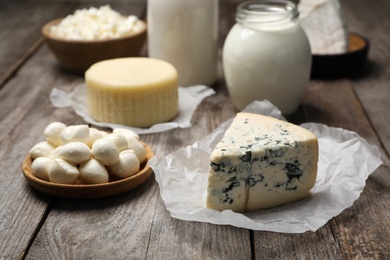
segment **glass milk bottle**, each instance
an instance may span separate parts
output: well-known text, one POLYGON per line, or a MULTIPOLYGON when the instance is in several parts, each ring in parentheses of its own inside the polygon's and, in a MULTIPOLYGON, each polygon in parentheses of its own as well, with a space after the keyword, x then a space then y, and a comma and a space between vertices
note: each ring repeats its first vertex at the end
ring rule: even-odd
POLYGON ((148 47, 149 57, 165 60, 173 65, 178 70, 179 86, 187 86, 199 84, 209 85, 213 84, 217 76, 218 12, 218 0, 148 0, 147 11, 148 33, 148 47))
POLYGON ((226 81, 230 95, 235 106, 238 110, 242 110, 249 104, 255 100, 268 100, 278 107, 284 115, 289 115, 297 109, 308 84, 311 68, 311 52, 308 38, 298 22, 299 13, 295 4, 287 1, 266 0, 259 1, 244 2, 237 7, 236 18, 236 23, 230 31, 225 41, 223 51, 223 67, 226 81))

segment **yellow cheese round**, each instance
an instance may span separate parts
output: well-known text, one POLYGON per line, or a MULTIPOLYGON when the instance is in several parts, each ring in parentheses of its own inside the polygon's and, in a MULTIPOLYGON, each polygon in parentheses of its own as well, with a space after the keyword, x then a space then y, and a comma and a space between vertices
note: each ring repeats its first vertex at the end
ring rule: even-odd
POLYGON ((96 119, 94 120, 137 127, 149 127, 155 124, 168 121, 174 118, 178 112, 178 89, 177 72, 172 65, 164 61, 148 58, 119 58, 98 62, 91 66, 85 73, 85 78, 87 89, 89 115, 96 119))

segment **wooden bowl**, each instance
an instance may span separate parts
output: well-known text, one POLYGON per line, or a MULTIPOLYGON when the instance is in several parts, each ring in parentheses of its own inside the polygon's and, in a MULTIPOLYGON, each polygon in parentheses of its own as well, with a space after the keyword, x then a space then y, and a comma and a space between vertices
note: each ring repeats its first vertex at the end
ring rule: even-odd
POLYGON ((369 49, 369 40, 361 35, 350 31, 349 36, 349 44, 347 52, 345 53, 330 55, 313 55, 311 76, 314 78, 334 77, 357 76, 363 72, 367 60, 369 49))
POLYGON ((136 174, 127 178, 118 180, 110 181, 109 183, 99 184, 62 184, 54 183, 42 180, 34 176, 31 169, 32 160, 29 155, 25 157, 22 165, 23 175, 32 187, 44 193, 55 196, 69 198, 85 199, 106 197, 120 194, 135 188, 145 182, 150 176, 152 172, 151 167, 147 165, 147 161, 151 159, 154 155, 150 147, 144 144, 147 154, 146 162, 142 163, 140 171, 136 174))
POLYGON ((83 73, 93 64, 103 60, 124 57, 129 57, 138 56, 146 38, 146 23, 142 21, 142 30, 136 33, 131 33, 124 35, 120 38, 103 40, 69 40, 56 37, 50 34, 50 27, 59 23, 64 18, 60 18, 47 23, 43 26, 41 31, 49 48, 65 70, 77 73, 83 73))

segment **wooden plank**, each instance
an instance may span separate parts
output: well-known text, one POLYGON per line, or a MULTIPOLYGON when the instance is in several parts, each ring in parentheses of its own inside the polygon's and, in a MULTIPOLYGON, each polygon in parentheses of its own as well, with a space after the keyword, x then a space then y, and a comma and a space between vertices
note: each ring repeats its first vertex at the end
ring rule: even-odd
POLYGON ((340 80, 318 81, 312 80, 303 101, 304 110, 307 120, 314 120, 319 123, 323 123, 335 127, 341 127, 356 132, 373 144, 380 145, 361 104, 350 81, 346 79, 338 79, 340 80))
MULTIPOLYGON (((291 258, 324 259, 342 259, 346 258, 383 259, 390 258, 388 250, 390 243, 388 236, 390 229, 389 217, 390 189, 389 163, 383 166, 369 177, 366 188, 357 202, 318 231, 301 234, 283 234, 268 232, 253 232, 232 227, 182 221, 170 217, 158 193, 158 186, 153 178, 133 191, 115 197, 96 200, 81 200, 55 199, 35 191, 28 187, 21 174, 20 164, 28 149, 42 138, 42 131, 47 124, 53 121, 61 121, 67 124, 84 123, 71 109, 54 109, 49 102, 48 95, 53 87, 59 87, 69 92, 82 81, 82 77, 63 72, 45 45, 0 89, 0 208, 0 258, 13 259, 20 257, 29 259, 74 258, 145 258, 159 259, 163 258, 220 259, 278 259, 291 258), (250 236, 252 236, 255 255, 251 256, 250 236)), ((387 119, 385 112, 389 107, 386 102, 388 76, 385 69, 377 66, 372 77, 351 80, 315 81, 311 82, 301 110, 308 121, 315 121, 356 131, 371 143, 382 145, 385 157, 388 150, 387 123, 380 122, 387 119), (371 83, 379 94, 370 93, 371 83)), ((164 155, 202 138, 236 112, 230 102, 224 82, 221 78, 214 88, 219 94, 206 99, 197 110, 192 121, 194 127, 142 136, 157 154, 164 155)), ((373 56, 375 64, 387 64, 386 57, 381 57, 379 49, 389 50, 382 43, 373 56)), ((369 29, 370 19, 360 9, 356 12, 369 22, 356 22, 356 28, 369 29)), ((225 35, 232 21, 224 18, 222 22, 221 35, 225 35)), ((235 11, 232 4, 221 10, 225 15, 235 11)), ((381 27, 376 29, 375 37, 379 37, 381 27)), ((123 3, 119 1, 114 3, 120 9, 123 3)), ((136 13, 142 9, 126 9, 136 13)), ((379 6, 374 6, 380 14, 379 6)))
MULTIPOLYGON (((390 239, 383 234, 390 232, 388 223, 385 219, 389 217, 389 212, 385 208, 389 206, 390 189, 385 190, 389 186, 390 176, 384 176, 385 167, 383 166, 368 179, 366 188, 359 199, 353 205, 316 232, 308 232, 304 234, 274 234, 270 235, 266 232, 254 232, 255 254, 257 258, 262 259, 269 257, 271 252, 274 259, 283 259, 289 254, 298 258, 317 259, 338 259, 340 255, 344 258, 365 259, 369 257, 390 256, 382 250, 390 244, 390 239), (263 249, 265 244, 269 246, 268 251, 263 249), (361 210, 369 205, 371 210, 361 210), (302 240, 311 241, 303 244, 302 240), (371 213, 376 211, 378 215, 371 213), (382 191, 379 195, 378 190, 382 191)), ((341 127, 358 133, 374 144, 380 144, 374 130, 370 127, 370 123, 366 117, 350 82, 346 80, 335 80, 327 82, 319 81, 312 81, 303 102, 303 109, 307 120, 325 124, 336 127, 341 127)))
MULTIPOLYGON (((342 259, 340 256, 340 249, 338 248, 337 241, 333 234, 331 227, 327 226, 316 232, 309 232, 302 234, 284 234, 271 232, 253 231, 253 258, 256 259, 342 259)), ((220 11, 224 13, 221 23, 224 25, 225 34, 234 23, 234 15, 237 2, 231 0, 231 4, 224 6, 225 8, 220 11)), ((295 123, 303 123, 302 108, 299 110, 288 118, 291 121, 295 123)), ((226 92, 225 100, 230 98, 229 97, 226 92)), ((233 115, 234 111, 229 111, 229 115, 233 115)))
POLYGON ((122 195, 107 198, 92 200, 77 200, 59 199, 55 204, 32 246, 28 254, 27 259, 121 259, 144 259, 148 248, 150 231, 156 205, 158 187, 152 176, 147 182, 133 190, 122 195))
POLYGON ((387 1, 375 1, 375 3, 369 3, 365 1, 359 1, 359 3, 348 1, 341 1, 344 8, 350 30, 360 34, 367 38, 370 42, 370 48, 368 64, 365 73, 359 77, 352 79, 352 83, 372 124, 377 132, 382 143, 388 155, 390 154, 390 108, 389 104, 390 94, 390 50, 388 42, 390 35, 389 23, 390 19, 388 15, 390 11, 390 6, 387 1))
POLYGON ((67 2, 62 3, 17 1, 1 1, 0 6, 0 39, 4 39, 0 43, 0 88, 15 72, 36 50, 43 43, 40 31, 41 27, 47 22, 54 18, 64 16, 71 8, 74 4, 67 2))
MULTIPOLYGON (((24 71, 16 75, 11 84, 7 84, 1 91, 0 100, 2 104, 3 108, 0 112, 1 123, 3 126, 0 130, 0 140, 6 136, 9 131, 11 131, 20 118, 30 111, 26 106, 33 106, 33 101, 38 98, 47 99, 50 93, 50 89, 54 86, 69 85, 68 79, 74 82, 79 83, 75 80, 83 81, 82 77, 68 73, 62 71, 58 63, 50 52, 46 52, 45 56, 41 56, 37 62, 36 66, 28 71, 24 71), (48 80, 54 81, 45 96, 42 96, 40 85, 46 85, 48 80), (26 97, 29 100, 23 100, 18 97, 25 95, 26 90, 30 91, 26 97), (16 99, 18 103, 14 103, 16 99), (27 78, 32 78, 31 81, 27 78)), ((131 1, 126 3, 127 4, 115 3, 111 6, 117 10, 128 15, 133 14, 139 16, 143 14, 145 9, 144 4, 140 3, 140 4, 131 5, 131 1)), ((91 1, 80 5, 73 6, 72 9, 78 9, 93 4, 94 6, 98 6, 96 2, 91 1)), ((36 12, 41 13, 45 13, 46 9, 38 3, 36 12)), ((1 46, 0 50, 5 49, 11 49, 13 48, 1 46)), ((57 10, 57 8, 52 9, 57 10)))
POLYGON ((170 217, 169 212, 165 211, 165 206, 160 198, 157 206, 149 241, 148 251, 145 259, 251 259, 251 253, 250 236, 249 231, 229 226, 224 226, 195 222, 178 220, 170 217))
MULTIPOLYGON (((33 259, 39 257, 48 258, 62 255, 66 258, 106 258, 159 258, 163 256, 172 258, 173 254, 182 259, 183 255, 193 258, 219 258, 214 255, 214 249, 226 258, 240 255, 248 259, 251 255, 249 231, 230 227, 217 226, 204 223, 189 222, 172 219, 167 211, 158 194, 158 184, 152 179, 146 184, 134 191, 112 198, 96 201, 97 205, 91 206, 91 201, 74 201, 58 199, 55 203, 29 251, 26 257, 33 259), (223 240, 217 240, 218 237, 229 238, 229 243, 223 240), (93 223, 100 223, 97 229, 93 223), (107 207, 110 203, 116 207, 107 207), (174 223, 169 226, 165 223, 174 223)), ((194 128, 180 129, 159 134, 149 135, 141 137, 151 146, 155 153, 166 154, 192 143, 208 134, 214 128, 234 114, 232 108, 223 101, 227 94, 226 88, 223 96, 216 96, 201 105, 193 119, 194 128), (211 117, 204 117, 204 112, 209 110, 216 103, 220 103, 219 107, 225 107, 223 116, 215 114, 211 117)), ((81 82, 72 76, 63 76, 55 65, 44 78, 49 81, 51 86, 66 86, 66 91, 71 91, 76 82, 81 82)), ((41 59, 47 63, 45 67, 54 62, 47 57, 47 51, 44 47, 33 59, 41 59)), ((62 112, 54 108, 53 110, 61 120, 70 111, 62 112)), ((71 116, 68 122, 74 120, 74 113, 70 112, 71 116)))
POLYGON ((337 239, 333 237, 332 229, 328 226, 323 228, 322 228, 316 232, 309 232, 301 234, 290 234, 267 232, 254 232, 255 259, 314 259, 343 259, 340 254, 340 248, 339 250, 337 239))
POLYGON ((388 26, 390 7, 386 1, 378 1, 371 3, 360 1, 352 3, 348 1, 341 1, 347 17, 350 30, 361 34, 370 40, 369 60, 365 73, 355 78, 351 79, 351 83, 362 106, 369 120, 362 128, 374 129, 372 133, 361 133, 370 142, 381 146, 385 164, 381 167, 368 179, 366 188, 357 202, 343 214, 339 216, 337 225, 340 225, 340 239, 347 249, 346 254, 349 258, 382 259, 390 259, 390 240, 388 235, 390 231, 390 181, 389 171, 390 137, 389 131, 390 127, 390 90, 389 86, 390 76, 389 72, 390 60, 390 49, 386 39, 390 38, 390 34, 388 26), (373 135, 378 136, 377 140, 373 140, 373 135))
MULTIPOLYGON (((390 240, 388 235, 390 231, 389 213, 390 203, 390 177, 387 173, 390 165, 386 163, 371 175, 361 196, 353 205, 316 232, 308 232, 304 234, 276 234, 265 232, 254 232, 255 256, 259 259, 271 258, 276 259, 295 258, 304 259, 388 259, 390 255, 389 250, 390 240)), ((388 100, 389 95, 388 80, 388 74, 385 70, 389 67, 388 46, 385 48, 386 41, 380 41, 380 46, 372 46, 371 53, 372 62, 377 65, 370 74, 351 80, 346 79, 318 81, 312 81, 303 102, 303 109, 307 120, 326 124, 331 126, 344 128, 356 132, 366 139, 369 143, 377 145, 381 148, 384 158, 388 158, 389 136, 389 114, 390 106, 388 100)), ((382 25, 386 24, 375 22, 383 15, 383 20, 388 19, 387 15, 389 6, 384 3, 372 5, 363 1, 360 3, 343 1, 343 5, 348 3, 348 13, 357 20, 353 21, 354 31, 366 34, 369 30, 374 38, 389 37, 387 28, 378 28, 372 33, 372 25, 382 25), (386 29, 386 36, 382 36, 386 29), (385 6, 384 10, 379 10, 385 6)))
MULTIPOLYGON (((43 256, 47 257, 59 255, 63 252, 70 252, 64 258, 69 258, 81 256, 96 258, 111 256, 118 258, 129 256, 136 258, 145 257, 158 259, 163 256, 172 257, 175 253, 179 259, 183 255, 191 257, 195 256, 211 258, 216 247, 221 255, 227 257, 239 254, 246 258, 250 257, 250 246, 249 231, 230 227, 224 227, 201 223, 188 222, 172 219, 166 211, 160 198, 156 206, 156 199, 160 197, 156 192, 159 188, 153 180, 141 195, 135 195, 131 192, 118 198, 126 205, 116 208, 115 216, 103 206, 94 206, 94 209, 90 209, 89 202, 70 202, 66 200, 58 199, 55 204, 31 248, 27 258, 33 258, 37 256, 43 256), (88 219, 93 218, 95 222, 102 222, 106 223, 104 231, 100 233, 89 226, 83 225, 83 218, 88 219), (106 242, 104 238, 108 236, 114 241, 116 241, 115 245, 106 242), (65 235, 53 234, 53 230, 64 230, 65 235), (230 238, 229 243, 223 240, 215 240, 216 237, 230 238), (124 222, 119 216, 128 216, 128 221, 124 222), (142 213, 138 211, 144 205, 148 205, 142 213), (109 217, 111 226, 104 220, 109 217), (77 203, 77 209, 73 208, 72 203, 77 203), (121 229, 114 228, 120 223, 121 229), (120 246, 121 250, 116 250, 112 251, 120 246), (80 213, 81 208, 87 209, 80 213), (174 223, 167 226, 166 223, 174 223), (74 233, 70 230, 78 230, 74 233), (79 241, 83 241, 82 247, 79 241)), ((224 96, 214 96, 201 105, 194 119, 194 127, 186 129, 180 129, 159 134, 141 136, 152 147, 155 153, 166 154, 179 148, 190 144, 203 137, 219 124, 222 117, 203 117, 204 113, 215 103, 224 104, 227 118, 231 116, 232 112, 223 100, 224 96)), ((103 205, 116 198, 110 198, 102 201, 103 205)))
MULTIPOLYGON (((0 167, 0 232, 0 258, 13 259, 24 256, 48 212, 55 198, 36 192, 27 185, 21 173, 21 163, 31 147, 43 138, 42 131, 47 124, 53 121, 61 121, 67 124, 75 124, 84 122, 70 109, 54 110, 48 98, 52 87, 64 86, 69 91, 82 80, 82 77, 62 72, 54 57, 45 46, 31 61, 25 62, 41 43, 40 26, 51 19, 65 15, 76 5, 70 3, 10 2, 2 2, 0 20, 1 29, 0 34, 3 39, 9 39, 0 43, 1 56, 2 76, 1 84, 5 83, 0 91, 0 158, 1 162, 0 167), (15 74, 20 65, 24 65, 22 69, 15 74), (25 15, 27 19, 19 19, 25 15)), ((132 7, 129 13, 142 13, 145 6, 141 3, 132 7)), ((121 6, 119 2, 113 6, 121 6)), ((131 6, 126 2, 125 7, 131 6)))
MULTIPOLYGON (((205 223, 191 222, 179 220, 171 218, 166 210, 161 197, 157 205, 150 237, 150 242, 148 252, 146 259, 251 259, 250 231, 228 226, 222 226, 205 223)), ((200 104, 192 119, 192 128, 180 129, 146 137, 146 141, 150 137, 158 139, 158 146, 156 142, 156 152, 162 154, 166 154, 191 144, 203 138, 222 123, 234 116, 236 112, 232 105, 226 101, 229 97, 226 88, 220 81, 213 87, 218 94, 207 98, 200 104), (212 110, 218 111, 218 113, 211 113, 212 110)))
POLYGON ((42 125, 46 123, 37 119, 44 118, 52 113, 47 107, 48 101, 42 102, 45 90, 40 86, 45 84, 38 78, 46 73, 36 70, 42 60, 38 60, 31 66, 31 70, 22 72, 17 79, 11 77, 40 44, 40 26, 45 22, 65 12, 70 4, 35 4, 24 2, 2 1, 0 8, 0 38, 5 40, 1 41, 0 46, 1 67, 0 76, 0 121, 0 202, 0 258, 9 259, 15 259, 23 256, 41 223, 44 219, 53 200, 53 198, 35 191, 29 187, 22 176, 21 169, 21 162, 33 144, 41 138, 36 130, 42 131, 42 125), (30 117, 31 113, 35 113, 36 117, 30 117), (8 80, 7 84, 2 84, 8 80))
POLYGON ((93 6, 98 7, 102 5, 110 4, 114 10, 121 10, 122 15, 137 15, 140 17, 145 17, 145 4, 146 0, 135 0, 129 1, 119 0, 108 3, 105 1, 84 1, 80 4, 78 0, 68 1, 64 1, 60 0, 47 2, 38 0, 34 1, 8 1, 0 2, 0 39, 7 39, 0 42, 0 90, 2 86, 44 42, 41 36, 41 28, 46 22, 59 17, 63 17, 77 9, 85 7, 87 8, 93 6))
MULTIPOLYGON (((368 178, 366 187, 359 198, 352 207, 348 208, 341 214, 333 219, 330 223, 334 234, 338 239, 341 252, 345 257, 362 259, 381 256, 390 256, 382 250, 390 245, 390 239, 384 236, 383 231, 390 232, 390 227, 385 219, 390 217, 387 209, 390 205, 390 189, 384 189, 383 187, 390 187, 390 176, 384 175, 386 167, 384 164, 368 178), (370 210, 361 210, 369 205, 370 210), (382 190, 380 194, 376 191, 382 190), (355 239, 359 240, 357 243, 355 239)), ((371 126, 350 82, 345 80, 337 80, 339 81, 323 82, 321 83, 313 82, 310 87, 309 92, 305 100, 307 118, 322 122, 332 126, 340 127, 351 130, 356 132, 366 139, 369 143, 381 146, 375 131, 371 126), (317 111, 321 111, 320 115, 317 111)))
POLYGON ((366 186, 359 199, 355 202, 353 206, 349 208, 330 222, 335 236, 340 246, 342 255, 344 259, 390 259, 390 253, 389 249, 390 243, 389 235, 390 229, 390 215, 389 211, 390 205, 390 187, 389 164, 382 166, 369 177, 366 186))
MULTIPOLYGON (((36 192, 28 186, 22 175, 21 168, 21 163, 31 147, 36 143, 43 140, 42 131, 47 124, 60 118, 66 123, 81 123, 72 111, 66 110, 55 112, 48 98, 51 89, 56 82, 53 78, 55 69, 42 70, 43 66, 41 58, 29 60, 15 78, 10 79, 0 92, 0 109, 1 113, 0 120, 0 143, 1 147, 0 154, 0 209, 0 219, 3 219, 0 235, 0 255, 13 259, 22 254, 28 246, 30 241, 34 236, 37 228, 45 215, 49 205, 53 201, 52 197, 45 196, 36 192)), ((46 49, 46 57, 51 57, 47 51, 46 49)))
MULTIPOLYGON (((53 198, 39 193, 30 188, 22 177, 20 163, 34 143, 42 140, 42 131, 49 122, 61 119, 65 123, 83 123, 70 109, 54 111, 48 98, 52 87, 65 84, 64 78, 68 87, 72 87, 72 83, 82 80, 79 76, 63 73, 51 54, 45 47, 41 55, 27 64, 15 77, 9 80, 0 93, 0 141, 1 145, 0 156, 2 162, 0 166, 0 190, 1 196, 0 205, 1 211, 0 238, 2 242, 0 246, 1 258, 14 259, 25 254, 31 239, 34 239, 36 229, 40 227, 40 222, 44 220, 52 202, 53 198)), ((40 38, 40 25, 55 17, 66 15, 69 3, 36 3, 32 4, 23 2, 3 5, 1 17, 2 21, 1 26, 5 26, 7 30, 0 30, 1 33, 7 34, 8 41, 2 41, 1 50, 8 51, 1 54, 2 59, 2 66, 7 73, 2 74, 3 78, 15 71, 20 64, 29 56, 24 53, 25 49, 36 43, 30 39, 40 38), (27 14, 28 19, 19 19, 27 14), (19 53, 21 57, 14 59, 19 53), (32 37, 25 40, 24 36, 32 37)), ((142 5, 141 8, 134 8, 130 12, 136 12, 144 9, 142 5)), ((29 51, 34 51, 34 47, 29 51)))

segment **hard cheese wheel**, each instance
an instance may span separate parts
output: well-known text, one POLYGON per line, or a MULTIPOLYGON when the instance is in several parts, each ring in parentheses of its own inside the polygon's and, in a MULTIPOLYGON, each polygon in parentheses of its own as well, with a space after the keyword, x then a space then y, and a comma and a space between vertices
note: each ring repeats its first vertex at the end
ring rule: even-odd
POLYGON ((177 73, 174 67, 168 63, 160 60, 147 58, 120 58, 118 59, 106 60, 93 65, 85 72, 85 78, 87 87, 88 105, 89 114, 96 120, 106 122, 138 127, 149 127, 157 123, 165 122, 170 120, 176 116, 178 112, 178 92, 177 73))

